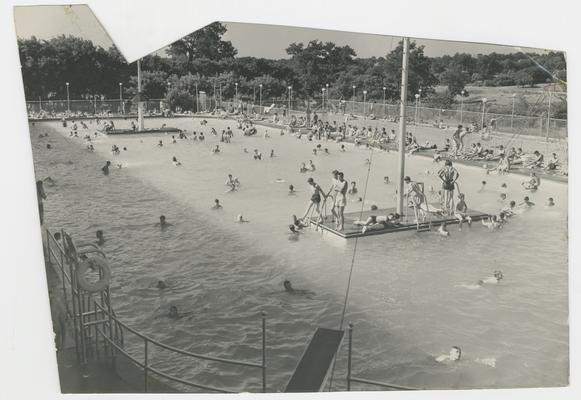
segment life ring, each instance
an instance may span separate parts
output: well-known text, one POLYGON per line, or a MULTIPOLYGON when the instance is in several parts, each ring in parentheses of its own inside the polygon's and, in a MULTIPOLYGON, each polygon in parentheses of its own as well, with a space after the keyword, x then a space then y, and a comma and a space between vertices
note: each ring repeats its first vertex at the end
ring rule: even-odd
POLYGON ((77 284, 83 289, 89 292, 98 292, 106 289, 109 285, 111 276, 111 272, 107 262, 104 258, 95 256, 83 260, 79 263, 76 271, 77 273, 77 284), (89 268, 94 269, 96 266, 100 271, 101 278, 96 282, 90 282, 86 279, 85 274, 89 268))

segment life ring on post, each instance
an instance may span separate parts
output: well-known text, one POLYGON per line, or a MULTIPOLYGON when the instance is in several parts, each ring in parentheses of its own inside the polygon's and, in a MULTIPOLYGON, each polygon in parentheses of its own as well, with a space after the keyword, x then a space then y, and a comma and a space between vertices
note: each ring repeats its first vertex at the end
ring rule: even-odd
POLYGON ((89 292, 99 292, 104 290, 109 286, 111 275, 109 265, 105 259, 101 257, 93 256, 79 262, 76 272, 77 272, 77 284, 83 289, 89 292), (96 282, 89 282, 85 275, 89 269, 94 270, 98 270, 100 273, 100 279, 96 282))

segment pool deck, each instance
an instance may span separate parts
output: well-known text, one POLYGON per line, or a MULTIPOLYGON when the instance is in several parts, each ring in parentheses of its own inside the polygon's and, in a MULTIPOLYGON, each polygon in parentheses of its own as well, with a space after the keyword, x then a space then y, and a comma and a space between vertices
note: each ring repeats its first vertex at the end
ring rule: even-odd
MULTIPOLYGON (((402 216, 400 224, 387 226, 380 229, 368 229, 365 233, 361 233, 363 228, 352 223, 357 220, 366 220, 370 215, 381 216, 396 212, 396 208, 386 208, 370 211, 344 213, 345 222, 343 231, 339 231, 335 229, 331 216, 327 216, 324 221, 319 224, 313 221, 309 221, 313 227, 318 228, 331 233, 339 237, 347 239, 408 231, 417 231, 421 232, 430 230, 430 226, 435 229, 444 222, 447 224, 456 224, 459 222, 455 217, 432 213, 431 217, 427 217, 425 221, 415 222, 415 216, 412 208, 408 209, 407 216, 402 216)), ((473 222, 480 221, 490 215, 473 209, 469 209, 467 214, 471 217, 473 222)), ((439 207, 437 204, 433 207, 439 207)))

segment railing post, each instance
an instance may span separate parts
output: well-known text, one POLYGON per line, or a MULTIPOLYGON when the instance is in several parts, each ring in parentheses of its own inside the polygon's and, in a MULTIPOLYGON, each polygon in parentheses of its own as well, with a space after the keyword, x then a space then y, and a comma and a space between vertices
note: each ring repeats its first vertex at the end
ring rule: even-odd
MULTIPOLYGON (((97 358, 100 358, 99 345, 98 324, 94 323, 94 331, 95 339, 94 337, 95 345, 95 354, 97 358)), ((94 306, 93 315, 94 321, 92 322, 96 322, 98 319, 97 311, 96 300, 93 300, 93 308, 94 306)))
POLYGON ((148 344, 148 340, 144 338, 144 392, 147 393, 148 391, 148 344))
POLYGON ((266 367, 267 369, 266 360, 266 312, 263 311, 261 314, 262 322, 262 389, 263 393, 266 393, 266 367))
POLYGON ((351 391, 351 376, 352 372, 351 368, 352 364, 352 343, 353 327, 353 323, 350 322, 349 325, 348 349, 348 354, 347 375, 347 391, 351 391))

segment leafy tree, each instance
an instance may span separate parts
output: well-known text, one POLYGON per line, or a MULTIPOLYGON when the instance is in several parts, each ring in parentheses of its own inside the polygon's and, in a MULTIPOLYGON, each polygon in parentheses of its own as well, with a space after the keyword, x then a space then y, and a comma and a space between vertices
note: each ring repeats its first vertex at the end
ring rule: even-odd
POLYGON ((517 72, 514 74, 514 80, 516 84, 522 87, 527 86, 533 86, 534 82, 533 76, 526 70, 522 70, 517 72))
POLYGON ((207 59, 215 61, 228 58, 236 57, 237 51, 233 46, 230 41, 223 41, 222 37, 227 30, 225 26, 219 22, 214 22, 194 32, 171 44, 166 51, 168 55, 174 58, 185 58, 187 65, 191 65, 194 59, 207 59))
POLYGON ((470 80, 470 76, 466 72, 462 71, 459 67, 455 67, 445 70, 440 76, 440 83, 447 86, 449 94, 453 96, 460 94, 470 80))

